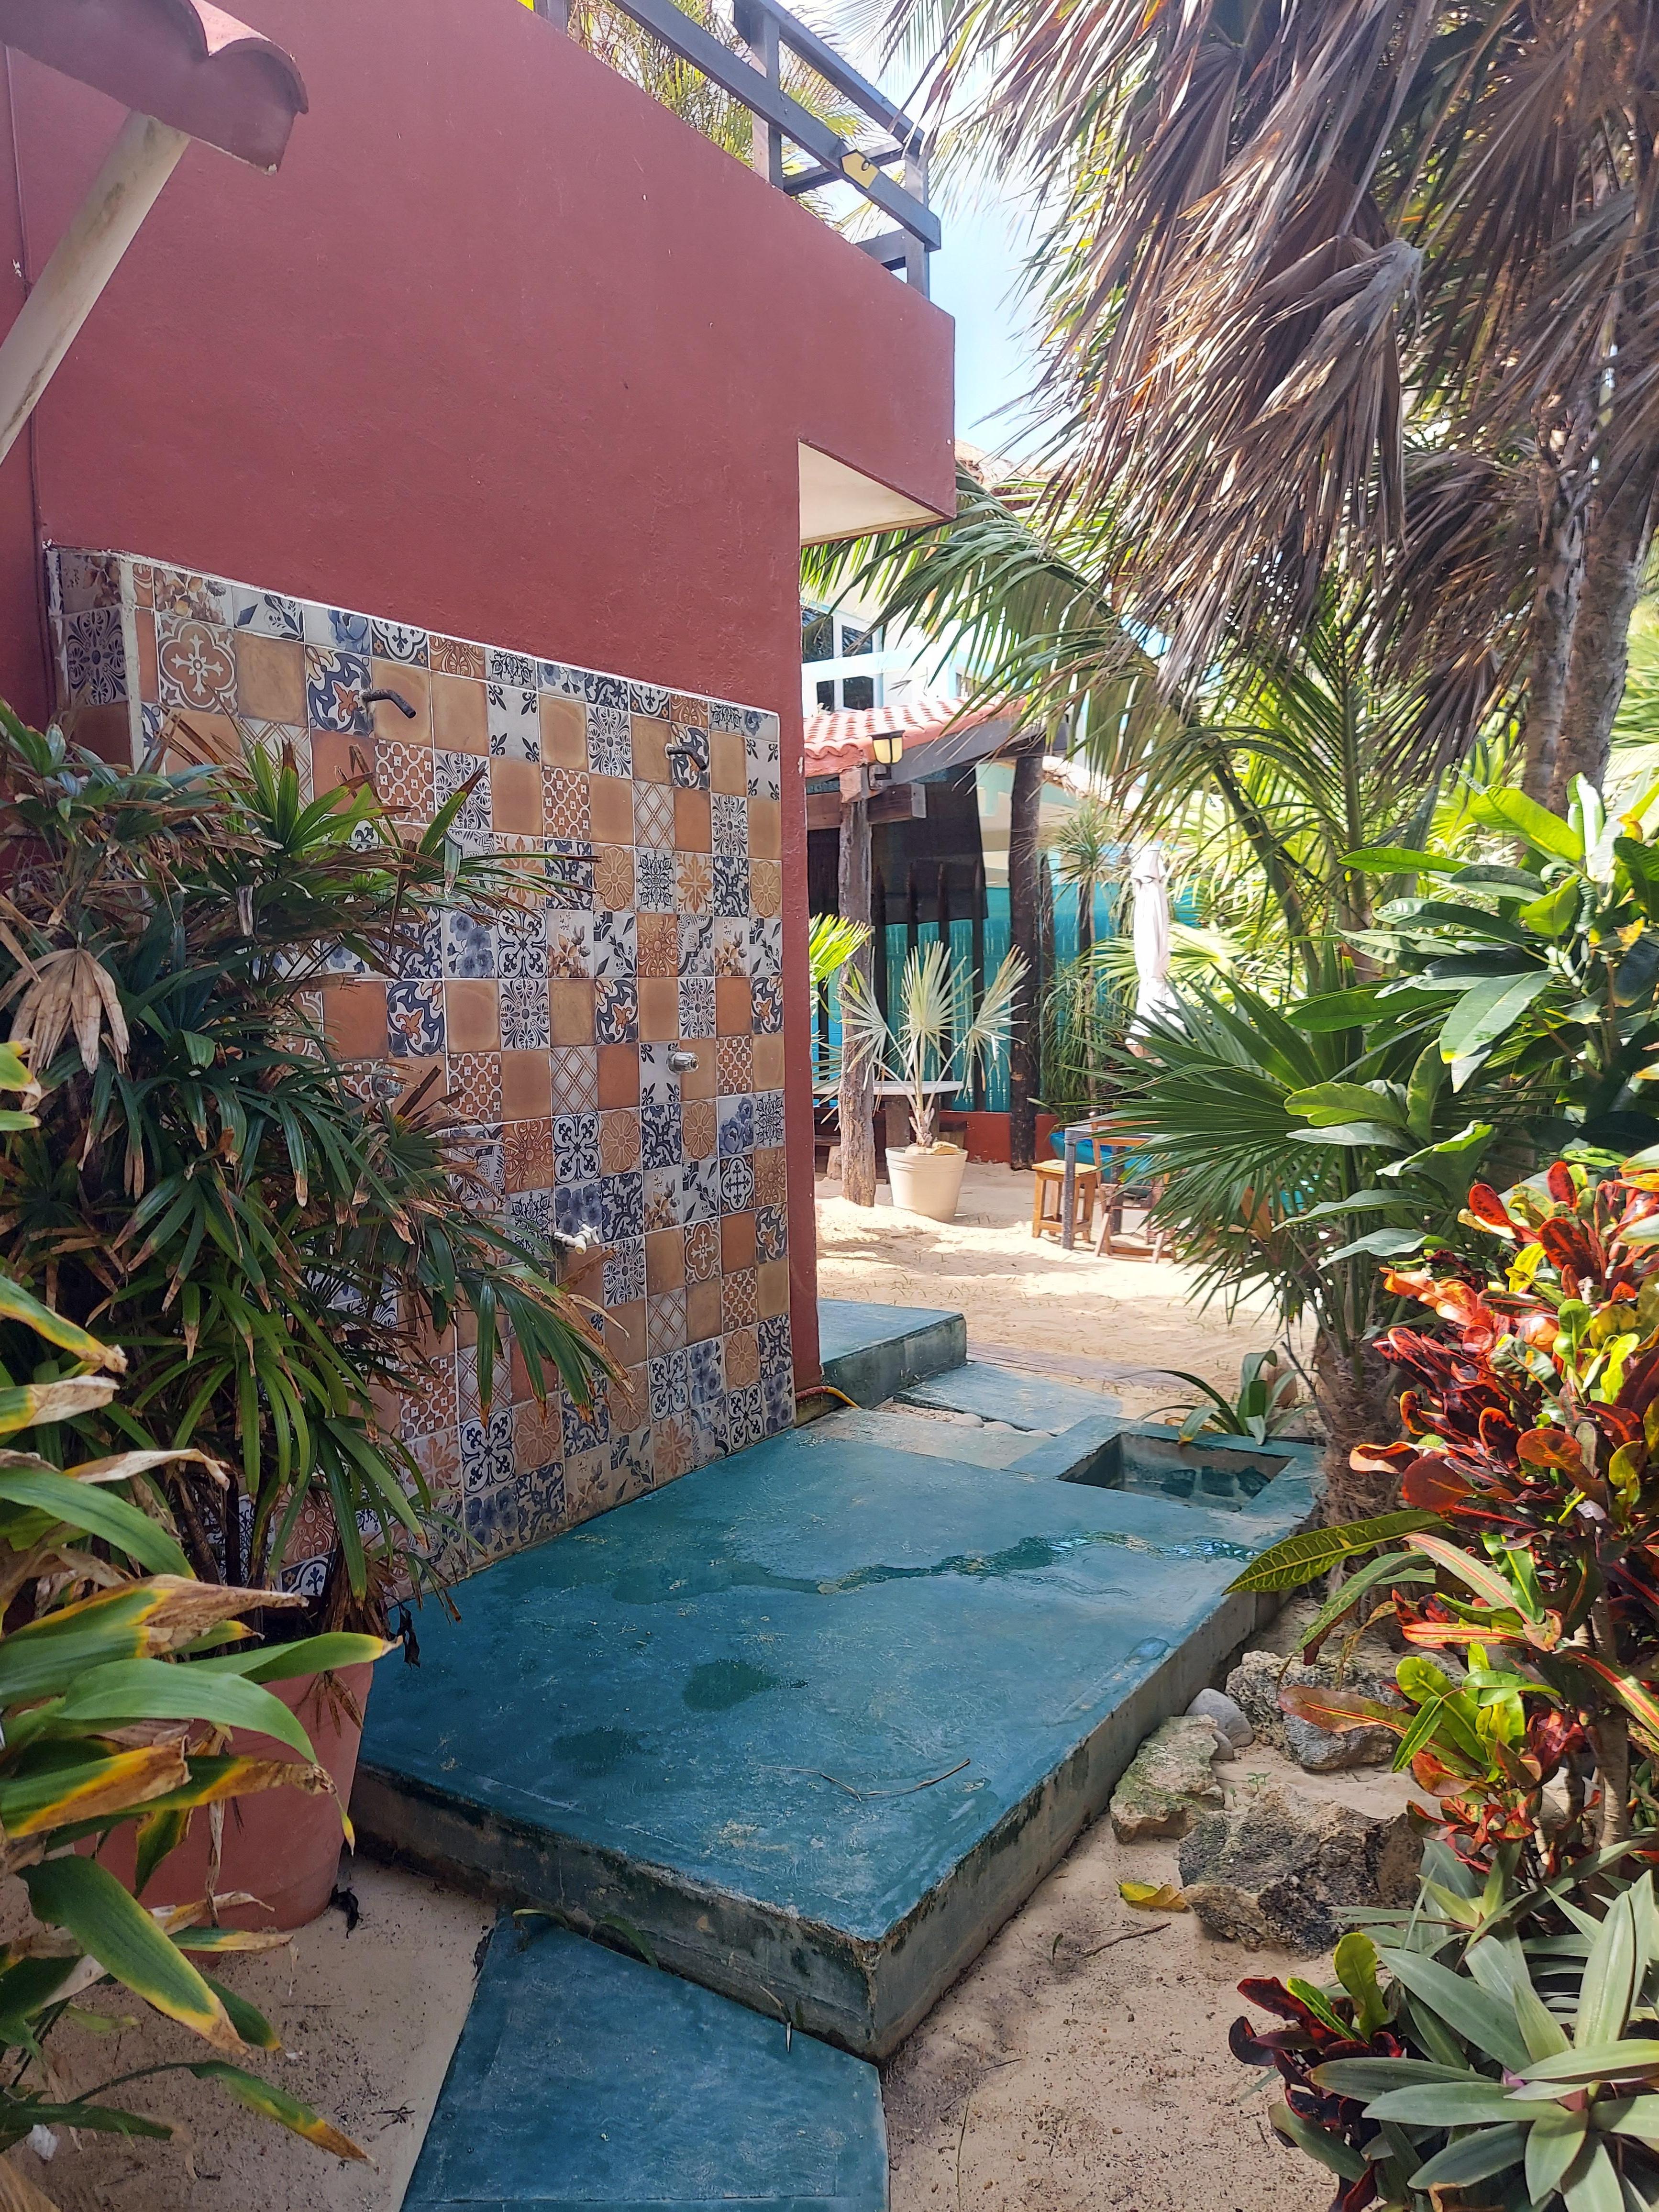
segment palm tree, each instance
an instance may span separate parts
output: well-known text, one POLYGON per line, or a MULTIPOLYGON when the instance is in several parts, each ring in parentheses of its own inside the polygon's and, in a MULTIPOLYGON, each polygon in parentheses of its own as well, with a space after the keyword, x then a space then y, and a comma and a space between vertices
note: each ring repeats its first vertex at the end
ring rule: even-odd
POLYGON ((1293 639, 1316 605, 1334 559, 1366 575, 1399 621, 1390 635, 1419 647, 1455 580, 1462 645, 1417 668, 1425 722, 1457 748, 1497 708, 1526 712, 1528 787, 1546 799, 1580 771, 1599 781, 1625 674, 1625 639, 1646 556, 1659 465, 1659 46, 1651 0, 1195 0, 1186 8, 1135 0, 894 0, 893 40, 936 55, 935 104, 967 106, 967 135, 1042 195, 1053 220, 1032 267, 1046 319, 1047 392, 1059 459, 1048 492, 1054 511, 1111 508, 1127 555, 1122 604, 1169 639, 1168 673, 1190 681, 1230 631, 1293 639), (1425 447, 1416 489, 1407 461, 1413 422, 1425 447))

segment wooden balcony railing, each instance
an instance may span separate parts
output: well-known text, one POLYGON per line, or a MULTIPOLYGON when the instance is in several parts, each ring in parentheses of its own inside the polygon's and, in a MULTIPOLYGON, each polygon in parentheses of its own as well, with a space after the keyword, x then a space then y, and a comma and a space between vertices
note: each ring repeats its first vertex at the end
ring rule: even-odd
MULTIPOLYGON (((940 245, 940 226, 928 203, 928 147, 923 130, 776 0, 734 0, 734 24, 750 60, 732 51, 670 0, 609 0, 615 7, 752 112, 754 166, 778 189, 796 197, 837 184, 848 184, 888 217, 893 228, 853 243, 927 294, 929 256, 940 245), (784 89, 781 61, 786 52, 795 57, 873 126, 876 144, 855 146, 784 89), (789 166, 786 146, 807 157, 805 166, 789 166)), ((562 30, 567 27, 568 0, 530 0, 532 8, 562 30)))

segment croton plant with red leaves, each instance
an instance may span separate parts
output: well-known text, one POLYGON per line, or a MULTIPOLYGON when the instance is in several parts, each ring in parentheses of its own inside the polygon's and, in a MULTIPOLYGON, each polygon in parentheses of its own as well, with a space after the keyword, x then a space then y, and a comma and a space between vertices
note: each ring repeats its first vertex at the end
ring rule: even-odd
MULTIPOLYGON (((1338 2175, 1340 2209, 1440 2197, 1439 2182, 1475 2185, 1519 2158, 1508 2098, 1553 2094, 1521 2085, 1529 2045, 1464 2049, 1469 2021, 1452 2008, 1457 2034, 1449 2045, 1431 2033, 1427 2006, 1472 1972, 1489 2003, 1492 1967, 1462 1964, 1490 1926, 1544 1976, 1613 1918, 1607 1900, 1652 1896, 1649 1882, 1622 1887, 1659 1854, 1659 1151, 1626 1160, 1616 1174, 1565 1160, 1503 1194, 1477 1183, 1462 1219, 1495 1240, 1490 1277, 1459 1263, 1449 1273, 1386 1271, 1389 1288, 1427 1309, 1431 1323, 1394 1327, 1379 1348, 1401 1375, 1400 1439, 1356 1449, 1355 1468, 1395 1477, 1401 1509, 1374 1520, 1295 1536, 1258 1559, 1234 1587, 1286 1589, 1340 1566, 1347 1577, 1303 1637, 1310 1657, 1346 1620, 1356 1633, 1392 1614, 1407 1649, 1395 1670, 1404 1705, 1307 1685, 1282 1691, 1285 1707, 1333 1730, 1384 1725, 1400 1738, 1397 1757, 1434 1802, 1413 1808, 1428 1837, 1423 1893, 1401 1948, 1375 1953, 1393 1977, 1376 2007, 1359 2002, 1350 1974, 1324 1990, 1297 1981, 1247 1980, 1240 1991, 1279 2019, 1268 2031, 1238 2021, 1231 2045, 1244 2063, 1277 2067, 1286 2086, 1274 2124, 1338 2175), (1398 2144, 1398 2174, 1376 2134, 1391 2104, 1340 2092, 1395 2089, 1471 2067, 1468 2090, 1413 2098, 1450 2124, 1442 2148, 1418 2170, 1398 2144), (1459 2132, 1460 2098, 1489 2127, 1490 2154, 1459 2132)), ((1659 2087, 1654 2027, 1620 2045, 1645 2089, 1659 2087)), ((1531 2203, 1578 2208, 1578 2167, 1565 2163, 1531 2203)), ((1595 2151, 1596 2188, 1633 2180, 1617 2146, 1595 2151)), ((1616 2127, 1633 2081, 1586 2088, 1616 2127)), ((1583 1976, 1583 2004, 1605 2002, 1599 1940, 1583 1976)), ((1541 2136, 1526 2149, 1527 2189, 1552 2172, 1541 2136)))

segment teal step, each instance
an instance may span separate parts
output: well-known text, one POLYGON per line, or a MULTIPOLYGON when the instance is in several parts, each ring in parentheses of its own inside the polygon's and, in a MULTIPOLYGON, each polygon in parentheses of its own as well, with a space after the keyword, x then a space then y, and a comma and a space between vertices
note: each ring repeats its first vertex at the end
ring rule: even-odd
POLYGON ((968 1357, 965 1318, 955 1311, 820 1298, 818 1307, 820 1354, 824 1381, 862 1407, 878 1406, 905 1387, 961 1364, 968 1357))
POLYGON ((887 2144, 878 2079, 874 2068, 716 1995, 540 1921, 516 1925, 504 1916, 495 1929, 477 1987, 403 2204, 403 2212, 694 2212, 749 2206, 757 2212, 887 2212, 887 2144))
POLYGON ((923 1381, 899 1388, 893 1394, 900 1404, 970 1413, 1028 1431, 1058 1432, 1081 1422, 1120 1411, 1120 1401, 1108 1395, 1047 1376, 1020 1372, 981 1361, 969 1360, 923 1381))

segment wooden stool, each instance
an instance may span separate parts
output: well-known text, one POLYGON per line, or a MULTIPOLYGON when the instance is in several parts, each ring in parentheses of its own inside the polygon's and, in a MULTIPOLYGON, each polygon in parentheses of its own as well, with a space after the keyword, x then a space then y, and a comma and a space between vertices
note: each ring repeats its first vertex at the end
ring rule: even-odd
MULTIPOLYGON (((1048 1233, 1059 1237, 1062 1224, 1064 1163, 1052 1158, 1035 1164, 1032 1235, 1036 1239, 1048 1233), (1054 1193, 1052 1212, 1048 1204, 1048 1192, 1054 1193)), ((1075 1233, 1087 1236, 1099 1183, 1099 1167, 1079 1163, 1074 1172, 1075 1233)))

